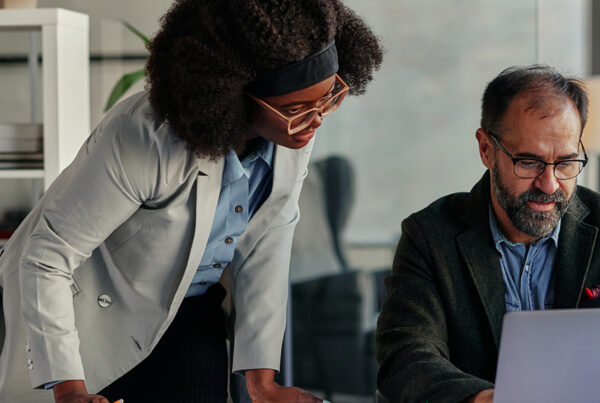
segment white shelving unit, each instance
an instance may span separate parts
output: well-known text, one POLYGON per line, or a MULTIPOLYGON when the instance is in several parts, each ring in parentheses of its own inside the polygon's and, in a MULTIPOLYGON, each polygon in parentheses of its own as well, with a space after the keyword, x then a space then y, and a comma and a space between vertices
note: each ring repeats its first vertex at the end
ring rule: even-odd
MULTIPOLYGON (((43 169, 0 169, 0 178, 41 178, 46 190, 59 173, 71 162, 90 130, 89 61, 89 19, 86 14, 58 8, 39 9, 0 9, 0 35, 5 31, 40 32, 42 53, 42 85, 43 99, 42 106, 43 140, 43 150, 44 160, 43 169)), ((30 65, 32 80, 37 79, 37 60, 30 65)), ((37 59, 37 52, 34 48, 30 53, 37 59)))

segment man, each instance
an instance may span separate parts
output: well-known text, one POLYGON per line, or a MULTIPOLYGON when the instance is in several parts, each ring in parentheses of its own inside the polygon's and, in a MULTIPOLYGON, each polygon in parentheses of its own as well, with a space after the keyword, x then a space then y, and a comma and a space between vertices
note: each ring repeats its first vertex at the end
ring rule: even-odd
POLYGON ((597 235, 600 224, 600 195, 576 185, 576 178, 588 161, 580 138, 587 116, 587 97, 580 82, 563 76, 550 67, 536 66, 507 68, 488 85, 483 96, 481 127, 476 132, 481 160, 488 170, 469 193, 458 193, 444 197, 404 221, 391 276, 386 280, 387 296, 378 324, 377 344, 380 366, 378 387, 392 402, 492 402, 501 323, 505 311, 600 306, 600 300, 586 297, 585 288, 594 289, 600 282, 600 256, 597 235))

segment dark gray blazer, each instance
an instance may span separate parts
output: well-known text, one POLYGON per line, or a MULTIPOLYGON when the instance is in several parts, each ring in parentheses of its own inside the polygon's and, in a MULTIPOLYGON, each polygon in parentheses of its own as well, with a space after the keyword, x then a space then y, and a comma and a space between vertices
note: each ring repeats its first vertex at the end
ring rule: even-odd
MULTIPOLYGON (((504 285, 499 260, 490 231, 488 213, 490 194, 489 171, 469 193, 458 193, 441 198, 423 210, 408 217, 402 224, 402 236, 396 251, 392 274, 386 279, 387 295, 378 323, 377 334, 377 353, 380 366, 377 387, 393 402, 459 402, 483 389, 494 387, 501 323, 505 310, 504 285)), ((579 185, 569 207, 562 220, 558 249, 554 267, 555 285, 555 308, 600 307, 600 299, 588 300, 583 296, 583 288, 600 285, 600 246, 596 237, 600 226, 600 195, 579 185)))

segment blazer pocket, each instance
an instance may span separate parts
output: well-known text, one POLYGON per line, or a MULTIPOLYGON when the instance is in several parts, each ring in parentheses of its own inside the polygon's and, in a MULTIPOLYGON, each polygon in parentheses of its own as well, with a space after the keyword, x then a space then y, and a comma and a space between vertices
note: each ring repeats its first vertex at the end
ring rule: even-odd
POLYGON ((134 220, 129 220, 124 223, 113 232, 105 241, 106 247, 109 252, 113 252, 120 248, 120 247, 138 232, 142 229, 142 226, 134 220))

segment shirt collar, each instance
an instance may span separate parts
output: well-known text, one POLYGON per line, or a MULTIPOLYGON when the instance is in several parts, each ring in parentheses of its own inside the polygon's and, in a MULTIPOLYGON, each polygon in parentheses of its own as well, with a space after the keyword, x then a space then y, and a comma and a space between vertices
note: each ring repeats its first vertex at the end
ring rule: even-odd
POLYGON ((254 162, 259 158, 265 162, 269 168, 272 168, 272 161, 273 157, 274 143, 263 138, 262 137, 254 149, 255 150, 241 160, 242 165, 247 168, 250 164, 254 162))
MULTIPOLYGON (((492 236, 497 249, 501 243, 505 243, 510 246, 515 246, 521 243, 517 242, 512 242, 507 239, 500 230, 498 222, 492 207, 491 202, 489 205, 489 220, 492 236)), ((562 219, 560 219, 557 224, 551 232, 543 238, 535 243, 540 243, 545 241, 551 238, 556 248, 558 245, 558 241, 562 219)))
POLYGON ((274 149, 274 143, 265 139, 260 139, 254 150, 240 161, 240 160, 234 150, 230 150, 229 154, 225 156, 224 169, 222 179, 222 186, 225 186, 239 179, 249 170, 251 170, 252 166, 259 158, 264 161, 268 168, 272 170, 272 165, 274 149))

